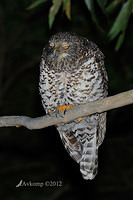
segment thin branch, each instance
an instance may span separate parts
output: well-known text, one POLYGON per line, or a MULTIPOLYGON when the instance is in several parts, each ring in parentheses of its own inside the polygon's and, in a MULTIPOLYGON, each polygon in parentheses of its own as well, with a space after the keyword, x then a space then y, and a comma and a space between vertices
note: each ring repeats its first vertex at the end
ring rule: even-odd
POLYGON ((26 116, 4 116, 0 117, 0 127, 5 127, 14 126, 18 127, 23 126, 29 129, 39 129, 54 125, 60 123, 67 123, 71 121, 80 117, 87 116, 95 113, 99 113, 110 110, 116 108, 131 104, 133 103, 133 90, 131 90, 126 92, 125 92, 112 96, 106 98, 102 100, 95 101, 80 105, 74 107, 69 110, 64 114, 66 115, 55 117, 57 116, 51 116, 47 115, 40 117, 35 118, 31 118, 26 116))

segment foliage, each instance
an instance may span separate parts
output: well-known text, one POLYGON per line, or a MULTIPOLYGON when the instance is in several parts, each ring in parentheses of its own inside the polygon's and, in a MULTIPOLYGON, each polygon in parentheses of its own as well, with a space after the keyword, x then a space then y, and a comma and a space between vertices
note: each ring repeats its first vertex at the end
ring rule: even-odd
MULTIPOLYGON (((99 17, 97 13, 97 8, 98 6, 107 19, 108 19, 112 22, 109 25, 109 31, 108 29, 107 34, 108 36, 110 41, 116 38, 117 38, 117 40, 115 48, 116 52, 120 48, 124 40, 126 30, 128 25, 129 19, 132 13, 133 5, 133 0, 129 0, 125 1, 121 0, 114 0, 109 3, 108 2, 107 0, 95 0, 97 1, 91 0, 84 0, 85 3, 91 15, 92 19, 98 28, 100 29, 102 28, 100 23, 98 19, 99 17), (113 21, 111 20, 112 16, 112 14, 117 10, 113 19, 113 21)), ((53 23, 57 14, 59 10, 63 3, 63 13, 65 10, 65 13, 67 17, 70 21, 71 17, 71 15, 70 14, 71 10, 70 3, 71 5, 71 0, 52 0, 52 6, 50 7, 49 14, 49 28, 52 28, 53 23)), ((47 0, 36 0, 35 2, 28 7, 28 9, 31 9, 37 6, 46 1, 47 0)))
POLYGON ((46 2, 48 0, 38 0, 36 1, 29 6, 27 7, 27 11, 28 10, 32 9, 36 7, 42 3, 46 2))
POLYGON ((53 4, 50 9, 49 14, 49 27, 51 28, 53 24, 55 17, 61 6, 63 3, 63 11, 65 11, 66 15, 68 18, 68 19, 72 18, 70 16, 70 0, 53 0, 53 4))
MULTIPOLYGON (((52 28, 53 23, 55 19, 55 17, 59 10, 63 3, 63 12, 65 12, 65 13, 69 20, 70 18, 71 20, 70 9, 70 1, 72 0, 52 0, 53 3, 51 7, 50 6, 49 15, 49 27, 52 28)), ((27 9, 31 9, 38 6, 42 3, 48 0, 38 0, 36 1, 30 5, 27 9)))
POLYGON ((125 36, 125 32, 128 24, 129 18, 131 14, 133 5, 133 1, 132 0, 128 0, 130 1, 125 2, 122 7, 120 11, 111 28, 109 34, 111 40, 115 38, 115 37, 119 35, 118 40, 116 46, 115 50, 116 49, 117 51, 120 47, 123 41, 125 36))

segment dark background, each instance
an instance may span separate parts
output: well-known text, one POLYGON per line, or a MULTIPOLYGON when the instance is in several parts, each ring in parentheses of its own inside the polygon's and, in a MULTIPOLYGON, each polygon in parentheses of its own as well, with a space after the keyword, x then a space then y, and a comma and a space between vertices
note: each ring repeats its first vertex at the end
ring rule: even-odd
MULTIPOLYGON (((24 127, 18 128, 0 128, 0 199, 13 200, 19 199, 21 200, 36 199, 40 200, 45 199, 51 200, 58 199, 68 200, 88 199, 92 197, 104 200, 124 200, 133 198, 133 148, 133 104, 125 107, 119 108, 108 112, 107 130, 105 139, 99 150, 99 171, 95 179, 91 181, 84 181, 79 171, 79 165, 74 162, 68 154, 62 144, 55 126, 38 130, 28 130, 24 127), (51 181, 62 182, 62 186, 26 187, 15 187, 21 180, 28 182, 42 182, 51 181)), ((51 31, 48 26, 48 12, 52 2, 45 3, 34 9, 26 11, 26 7, 34 1, 10 0, 6 1, 2 0, 0 3, 0 115, 22 115, 34 117, 45 115, 41 102, 38 88, 39 74, 39 62, 43 47, 50 36, 54 33, 60 31, 72 31, 78 34, 86 37, 96 43, 105 55, 105 63, 109 78, 109 95, 113 95, 133 88, 133 17, 131 17, 126 31, 125 40, 119 51, 115 52, 114 48, 116 40, 109 42, 107 34, 111 22, 102 15, 100 19, 104 28, 103 31, 98 30, 93 22, 89 12, 83 1, 73 1, 71 8, 71 21, 68 20, 61 9, 57 15, 51 31)))

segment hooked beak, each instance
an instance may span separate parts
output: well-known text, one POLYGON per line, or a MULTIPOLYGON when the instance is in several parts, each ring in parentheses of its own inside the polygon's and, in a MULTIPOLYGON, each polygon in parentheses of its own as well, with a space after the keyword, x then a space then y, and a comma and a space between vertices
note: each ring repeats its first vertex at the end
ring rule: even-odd
POLYGON ((60 53, 59 52, 57 49, 54 49, 53 52, 53 57, 58 57, 60 53))
POLYGON ((61 53, 61 47, 59 46, 55 46, 53 50, 53 57, 58 57, 61 53))
POLYGON ((52 54, 54 58, 58 58, 56 57, 61 58, 62 58, 68 55, 68 54, 64 52, 62 48, 59 46, 55 46, 53 49, 53 54, 52 54))

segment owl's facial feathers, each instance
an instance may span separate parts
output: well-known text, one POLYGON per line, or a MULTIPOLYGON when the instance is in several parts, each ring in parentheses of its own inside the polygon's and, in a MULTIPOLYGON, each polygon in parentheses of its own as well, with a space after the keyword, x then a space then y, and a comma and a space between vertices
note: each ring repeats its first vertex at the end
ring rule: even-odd
POLYGON ((85 62, 86 62, 93 57, 96 62, 98 62, 104 58, 103 54, 102 53, 94 43, 83 37, 76 34, 77 33, 65 32, 60 32, 50 37, 49 41, 43 50, 43 59, 44 59, 47 66, 52 69, 59 71, 67 70, 72 71, 77 69, 85 62))
POLYGON ((72 56, 74 54, 76 54, 77 46, 78 43, 79 45, 79 41, 80 41, 77 35, 73 33, 67 32, 59 32, 61 33, 57 33, 51 37, 48 43, 45 48, 48 50, 48 54, 53 58, 53 57, 57 59, 58 58, 64 58, 64 57, 69 55, 72 56))
POLYGON ((65 42, 62 42, 62 46, 66 51, 69 47, 69 43, 65 42))
POLYGON ((49 43, 49 50, 50 48, 49 54, 51 58, 56 58, 57 60, 57 58, 61 59, 65 57, 70 53, 67 51, 69 47, 69 44, 66 42, 59 42, 53 41, 55 42, 52 41, 50 42, 49 43))
MULTIPOLYGON (((60 57, 60 55, 64 54, 66 56, 77 59, 82 57, 82 53, 88 52, 89 46, 90 45, 88 40, 87 39, 80 36, 75 33, 67 32, 59 32, 52 36, 51 37, 49 40, 48 45, 46 45, 45 49, 48 54, 46 55, 49 56, 51 57, 49 58, 56 58, 56 59, 60 57), (47 48, 48 46, 48 50, 47 48), (49 50, 50 48, 50 52, 49 50)), ((63 57, 64 59, 64 56, 63 57)))
POLYGON ((55 44, 52 42, 49 44, 52 49, 54 48, 55 44))

